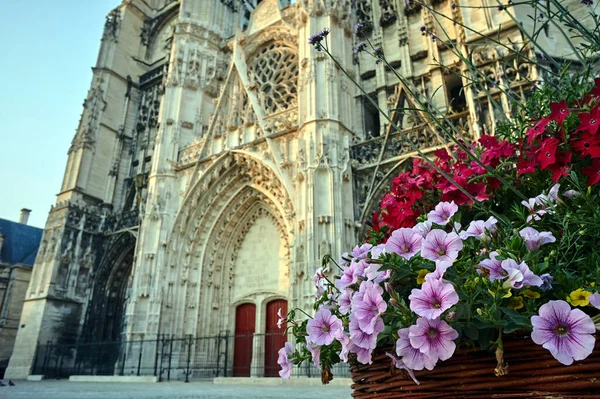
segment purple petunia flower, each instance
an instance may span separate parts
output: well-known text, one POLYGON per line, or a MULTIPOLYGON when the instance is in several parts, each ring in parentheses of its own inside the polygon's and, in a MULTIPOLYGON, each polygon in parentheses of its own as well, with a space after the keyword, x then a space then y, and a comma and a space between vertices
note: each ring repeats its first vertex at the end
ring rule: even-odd
POLYGON ((288 356, 293 352, 293 346, 291 342, 286 342, 284 346, 278 352, 278 358, 277 363, 281 366, 281 370, 279 372, 280 377, 286 380, 290 378, 291 372, 293 365, 293 363, 289 360, 288 356))
POLYGON ((522 229, 519 233, 525 242, 526 247, 531 251, 534 251, 540 248, 541 245, 554 242, 556 241, 556 239, 551 232, 539 232, 535 229, 531 227, 527 227, 522 229))
POLYGON ((447 202, 442 202, 438 203, 433 211, 429 212, 428 216, 428 220, 439 225, 445 225, 449 222, 451 217, 458 211, 458 207, 453 201, 449 203, 447 202))
POLYGON ((373 349, 363 348, 359 347, 352 343, 350 345, 350 352, 355 353, 357 357, 357 361, 362 364, 372 364, 372 357, 373 349))
POLYGON ((372 259, 378 259, 383 255, 387 253, 388 253, 385 249, 385 244, 379 244, 379 245, 372 247, 371 252, 370 250, 371 258, 372 259))
POLYGON ((571 365, 574 360, 583 360, 592 353, 595 345, 595 339, 593 335, 595 331, 595 327, 591 318, 581 310, 571 308, 567 302, 560 300, 553 300, 541 306, 539 312, 539 316, 532 316, 531 321, 533 328, 531 338, 536 344, 541 345, 546 349, 560 362, 565 365, 571 365))
POLYGON ((409 327, 409 338, 412 347, 419 349, 420 352, 428 355, 431 359, 440 360, 447 360, 452 356, 456 348, 454 341, 459 336, 458 332, 448 325, 445 321, 438 319, 433 319, 419 318, 414 326, 409 327))
POLYGON ((501 266, 507 273, 508 278, 503 285, 506 288, 511 287, 519 289, 525 286, 540 286, 544 283, 541 278, 533 273, 525 262, 518 264, 512 259, 507 259, 502 261, 501 266))
POLYGON ((409 333, 409 328, 399 329, 398 332, 399 338, 396 342, 396 351, 397 355, 402 357, 404 364, 411 369, 416 370, 422 370, 425 368, 431 371, 435 366, 438 360, 432 358, 428 355, 423 353, 417 348, 413 347, 410 342, 409 333))
POLYGON ((542 279, 542 284, 539 288, 543 291, 547 291, 548 289, 552 289, 552 284, 551 284, 554 279, 555 278, 548 273, 546 273, 541 275, 540 274, 541 281, 542 279))
POLYGON ((452 284, 446 284, 439 280, 433 279, 429 279, 424 282, 421 289, 413 289, 409 297, 410 303, 410 309, 418 315, 424 317, 432 319, 438 318, 445 311, 458 302, 459 298, 452 284))
POLYGON ((419 381, 416 378, 414 374, 413 370, 406 366, 402 359, 398 359, 397 357, 387 352, 384 354, 389 357, 392 361, 392 363, 396 368, 405 370, 407 371, 409 375, 417 385, 420 385, 419 381))
POLYGON ((588 299, 590 304, 598 309, 600 309, 600 293, 595 293, 588 297, 588 299))
POLYGON ((377 337, 379 333, 383 331, 384 327, 383 319, 377 318, 373 328, 373 333, 367 333, 360 327, 359 322, 355 314, 353 312, 350 316, 350 321, 349 325, 350 337, 352 343, 358 347, 372 350, 376 347, 377 337))
POLYGON ((346 288, 348 289, 343 290, 338 298, 339 312, 343 315, 347 314, 350 311, 351 305, 352 296, 354 292, 350 289, 346 288))
POLYGON ((484 267, 485 269, 489 270, 489 280, 492 281, 503 279, 508 275, 507 271, 502 268, 502 261, 497 259, 496 259, 499 255, 495 250, 489 254, 489 259, 485 259, 480 262, 480 266, 484 267))
POLYGON ((432 226, 432 222, 430 221, 424 221, 426 222, 421 222, 417 224, 413 227, 413 230, 418 233, 424 238, 428 235, 427 234, 431 231, 432 226))
POLYGON ((581 193, 575 190, 571 190, 564 191, 563 195, 565 198, 572 199, 580 195, 581 195, 581 193))
POLYGON ((349 266, 343 268, 342 276, 335 283, 337 288, 341 291, 345 289, 349 286, 358 282, 358 277, 364 277, 364 270, 368 265, 362 260, 358 262, 351 262, 349 266))
POLYGON ((392 232, 391 236, 388 240, 385 247, 388 252, 393 252, 408 260, 418 252, 421 248, 421 244, 423 237, 412 229, 408 228, 401 228, 392 232))
POLYGON ((373 244, 364 243, 366 244, 363 244, 359 247, 358 245, 354 247, 351 253, 351 254, 354 258, 361 259, 365 259, 370 250, 373 248, 373 244))
POLYGON ((348 360, 348 353, 349 355, 351 345, 351 341, 349 337, 346 333, 342 333, 341 335, 336 338, 341 344, 342 348, 340 353, 339 354, 340 359, 347 364, 348 360))
POLYGON ((355 293, 352 299, 352 306, 353 314, 357 319, 360 329, 366 333, 373 334, 375 326, 381 315, 387 308, 387 304, 382 297, 383 293, 382 287, 378 284, 368 281, 360 284, 359 292, 355 293))
POLYGON ((451 265, 457 259, 459 251, 463 249, 463 242, 455 232, 447 233, 440 229, 436 229, 429 232, 422 243, 421 254, 422 257, 436 262, 436 264, 447 265, 451 265))
POLYGON ((321 346, 317 345, 310 341, 307 341, 306 346, 307 350, 308 349, 312 356, 312 360, 314 364, 317 368, 320 368, 320 362, 321 346))
POLYGON ((306 330, 309 338, 315 345, 329 345, 335 337, 342 333, 342 324, 341 320, 331 313, 331 311, 327 309, 321 309, 316 312, 313 319, 309 319, 306 330))
POLYGON ((459 235, 462 240, 465 240, 470 237, 474 237, 480 241, 486 242, 489 241, 490 235, 494 233, 496 230, 497 219, 492 216, 486 221, 480 220, 472 221, 466 231, 462 231, 459 235))

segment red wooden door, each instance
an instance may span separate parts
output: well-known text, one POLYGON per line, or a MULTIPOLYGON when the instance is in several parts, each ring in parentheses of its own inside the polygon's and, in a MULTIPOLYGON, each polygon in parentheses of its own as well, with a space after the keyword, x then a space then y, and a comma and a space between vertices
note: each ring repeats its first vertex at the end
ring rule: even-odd
POLYGON ((256 308, 254 304, 241 304, 236 309, 235 333, 234 352, 234 356, 233 377, 250 377, 253 346, 253 341, 255 330, 255 326, 256 308))
POLYGON ((279 373, 280 367, 277 363, 279 349, 283 347, 287 339, 286 335, 284 334, 286 326, 284 325, 280 328, 278 328, 277 323, 279 317, 277 313, 280 308, 281 310, 281 314, 285 316, 287 313, 287 300, 275 300, 267 303, 266 316, 266 330, 265 343, 265 377, 278 377, 279 373))

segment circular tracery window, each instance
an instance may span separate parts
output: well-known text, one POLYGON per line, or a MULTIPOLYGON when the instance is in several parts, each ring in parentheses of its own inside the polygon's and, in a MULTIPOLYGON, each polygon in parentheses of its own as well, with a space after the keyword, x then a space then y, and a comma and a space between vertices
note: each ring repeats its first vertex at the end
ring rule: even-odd
POLYGON ((267 115, 288 109, 297 106, 297 95, 298 57, 296 52, 290 48, 281 44, 271 43, 261 49, 249 64, 249 68, 253 75, 255 82, 258 86, 259 98, 264 110, 267 115))

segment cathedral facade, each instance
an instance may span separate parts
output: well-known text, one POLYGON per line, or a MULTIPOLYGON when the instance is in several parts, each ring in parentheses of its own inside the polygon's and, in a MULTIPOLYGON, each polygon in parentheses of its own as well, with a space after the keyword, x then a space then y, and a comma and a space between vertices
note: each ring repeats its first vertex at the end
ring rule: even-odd
MULTIPOLYGON (((423 119, 400 111, 411 99, 393 73, 367 55, 355 53, 354 23, 362 23, 373 46, 381 46, 392 68, 412 81, 418 93, 449 116, 471 138, 494 131, 495 122, 511 113, 509 98, 490 84, 472 85, 461 75, 469 72, 446 42, 422 35, 420 26, 447 31, 456 48, 466 52, 489 78, 523 94, 538 76, 529 62, 485 41, 487 36, 518 47, 525 41, 512 16, 494 9, 492 0, 482 0, 491 7, 460 8, 447 0, 430 0, 438 15, 413 2, 402 0, 251 0, 125 0, 107 16, 98 59, 77 131, 68 152, 68 162, 56 204, 50 211, 30 283, 7 378, 25 378, 30 372, 39 342, 87 342, 150 339, 160 336, 211 336, 241 328, 241 320, 257 334, 269 331, 275 307, 309 309, 314 295, 311 279, 324 254, 338 255, 352 248, 364 233, 365 225, 392 177, 415 155, 351 81, 355 78, 380 108, 389 111, 405 132, 427 152, 446 144, 432 125, 423 119), (328 47, 348 76, 327 56, 308 45, 308 36, 329 27, 328 47)), ((525 47, 522 53, 534 58, 533 49, 525 47)))

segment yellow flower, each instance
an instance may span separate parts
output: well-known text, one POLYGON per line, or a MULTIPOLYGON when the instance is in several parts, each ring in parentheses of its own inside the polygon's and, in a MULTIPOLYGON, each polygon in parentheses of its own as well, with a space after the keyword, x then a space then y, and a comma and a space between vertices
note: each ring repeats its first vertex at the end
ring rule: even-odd
POLYGON ((429 272, 430 271, 426 269, 422 269, 418 272, 417 283, 417 284, 421 285, 422 284, 425 282, 425 277, 429 272))
POLYGON ((508 307, 517 310, 524 307, 523 306, 523 297, 519 296, 515 296, 517 297, 512 297, 509 301, 508 307))
POLYGON ((540 293, 533 291, 529 289, 527 289, 522 292, 522 293, 525 297, 534 298, 540 298, 540 293))
POLYGON ((567 297, 567 300, 571 305, 576 306, 587 306, 589 303, 589 296, 593 295, 592 294, 591 292, 584 290, 580 288, 570 293, 569 297, 567 297))
MULTIPOLYGON (((512 295, 512 293, 510 289, 509 289, 507 293, 507 294, 504 295, 503 298, 510 298, 512 295)), ((495 292, 490 289, 488 289, 489 294, 493 296, 494 298, 495 296, 495 292)))

